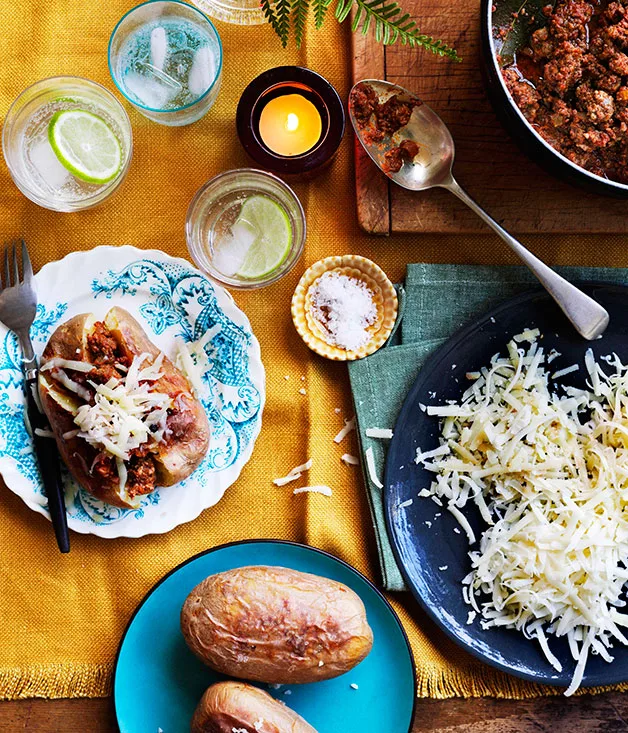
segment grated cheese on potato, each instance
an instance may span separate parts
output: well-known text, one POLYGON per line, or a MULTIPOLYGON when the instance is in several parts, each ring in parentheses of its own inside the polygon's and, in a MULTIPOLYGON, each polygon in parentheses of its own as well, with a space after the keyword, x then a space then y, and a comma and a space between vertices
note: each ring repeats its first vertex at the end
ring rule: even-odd
MULTIPOLYGON (((149 355, 143 354, 134 358, 126 375, 122 379, 111 378, 104 385, 88 381, 95 391, 93 404, 83 404, 78 409, 73 421, 79 429, 78 436, 98 449, 104 449, 120 461, 129 460, 131 451, 139 447, 151 438, 159 442, 165 438, 168 411, 173 405, 173 400, 169 395, 151 391, 151 383, 162 377, 161 368, 164 357, 161 353, 152 364, 142 366, 149 355)), ((124 487, 121 476, 121 492, 124 487)))
POLYGON ((549 636, 566 637, 576 664, 572 680, 565 694, 570 696, 580 686, 589 654, 597 654, 610 662, 613 643, 628 644, 621 627, 628 626, 628 614, 622 612, 621 594, 628 577, 628 514, 624 510, 628 487, 628 369, 615 354, 607 360, 612 369, 605 374, 589 348, 585 357, 589 389, 563 388, 559 394, 548 386, 548 359, 537 341, 539 332, 528 330, 507 344, 507 356, 496 354, 464 393, 459 403, 428 407, 428 413, 442 418, 440 447, 429 452, 417 451, 416 461, 436 475, 429 488, 419 494, 438 497, 458 520, 473 546, 477 540, 462 510, 475 503, 487 527, 470 553, 472 570, 463 581, 463 598, 481 618, 482 627, 514 627, 539 644, 550 664, 560 672, 561 665, 550 649, 549 636))

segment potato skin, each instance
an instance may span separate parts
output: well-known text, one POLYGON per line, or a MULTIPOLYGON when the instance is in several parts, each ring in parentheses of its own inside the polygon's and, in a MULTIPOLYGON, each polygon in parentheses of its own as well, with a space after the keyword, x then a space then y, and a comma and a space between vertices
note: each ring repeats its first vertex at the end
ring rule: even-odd
POLYGON ((216 683, 207 689, 197 707, 191 723, 191 733, 232 733, 233 729, 249 733, 317 733, 317 731, 295 712, 281 702, 275 700, 266 692, 253 686, 240 682, 229 681, 216 683))
POLYGON ((187 643, 193 652, 210 667, 229 676, 269 683, 291 684, 312 682, 333 678, 348 671, 365 658, 371 649, 373 637, 362 601, 352 590, 333 580, 281 567, 251 566, 236 569, 209 576, 192 591, 184 603, 181 614, 181 628, 187 643))
MULTIPOLYGON (((206 414, 200 402, 193 396, 188 380, 167 357, 163 359, 162 376, 154 385, 154 391, 180 393, 180 400, 193 417, 192 424, 173 440, 159 445, 155 460, 157 486, 170 486, 189 476, 202 460, 208 450, 210 431, 206 414)), ((74 429, 73 413, 83 401, 58 386, 51 373, 40 371, 38 384, 42 406, 55 436, 60 455, 77 482, 97 498, 116 506, 132 509, 138 501, 127 501, 119 496, 117 476, 110 482, 102 481, 89 473, 91 461, 86 460, 86 444, 81 438, 63 439, 62 435, 74 429)), ((87 337, 97 319, 91 314, 80 314, 60 325, 51 336, 42 354, 41 365, 53 358, 60 358, 79 361, 89 361, 87 337)), ((151 342, 139 323, 124 309, 113 307, 103 320, 129 358, 148 352, 154 360, 160 353, 156 346, 151 342)))

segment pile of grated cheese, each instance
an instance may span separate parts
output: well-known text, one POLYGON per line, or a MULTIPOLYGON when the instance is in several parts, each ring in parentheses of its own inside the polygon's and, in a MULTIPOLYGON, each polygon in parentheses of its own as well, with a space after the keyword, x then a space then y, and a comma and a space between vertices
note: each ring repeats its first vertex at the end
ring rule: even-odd
POLYGON ((516 336, 507 346, 508 356, 494 355, 489 366, 470 376, 474 380, 459 403, 427 407, 428 414, 443 418, 439 448, 424 453, 419 449, 415 461, 436 474, 431 486, 419 493, 447 506, 470 538, 472 571, 463 580, 463 598, 481 618, 482 627, 514 627, 539 643, 546 657, 558 672, 563 668, 549 647, 548 636, 567 637, 576 668, 565 695, 572 695, 581 683, 589 654, 597 654, 610 663, 613 643, 628 644, 621 627, 628 627, 628 614, 622 612, 622 590, 628 578, 628 512, 628 369, 615 354, 607 358, 608 374, 599 366, 589 348, 585 357, 588 390, 565 387, 559 395, 548 387, 547 359, 535 329, 516 336), (473 502, 488 526, 478 541, 462 510, 473 502))
POLYGON ((167 435, 168 410, 174 406, 170 395, 152 391, 152 384, 162 376, 161 369, 164 357, 161 353, 153 362, 143 366, 150 355, 145 353, 135 357, 123 378, 119 379, 112 377, 104 385, 88 381, 95 391, 93 404, 88 403, 80 406, 73 418, 78 430, 72 432, 99 450, 103 449, 115 457, 118 471, 120 497, 126 488, 127 472, 125 464, 130 458, 131 451, 139 447, 150 439, 160 443, 167 435))

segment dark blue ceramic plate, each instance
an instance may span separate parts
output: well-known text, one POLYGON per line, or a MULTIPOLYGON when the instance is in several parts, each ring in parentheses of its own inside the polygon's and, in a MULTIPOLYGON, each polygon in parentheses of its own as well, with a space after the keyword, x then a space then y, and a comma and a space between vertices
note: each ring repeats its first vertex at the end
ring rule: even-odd
POLYGON ((397 616, 386 600, 364 576, 341 560, 314 548, 287 542, 266 540, 251 540, 218 547, 196 556, 174 569, 152 589, 138 608, 122 639, 115 668, 114 687, 115 709, 121 733, 189 733, 193 712, 203 693, 210 684, 224 678, 203 665, 187 647, 180 629, 180 610, 190 591, 208 575, 247 565, 278 565, 331 578, 352 588, 364 602, 368 620, 374 635, 373 647, 369 655, 355 668, 335 679, 305 685, 287 685, 277 690, 259 684, 299 713, 321 733, 408 733, 411 729, 416 693, 414 664, 407 638, 397 616))
MULTIPOLYGON (((417 447, 427 450, 438 446, 439 420, 428 416, 420 409, 419 404, 441 404, 448 399, 458 400, 468 382, 464 375, 487 364, 494 352, 504 352, 508 339, 528 328, 540 328, 546 353, 554 348, 563 354, 551 363, 556 371, 577 362, 581 370, 564 377, 563 382, 583 387, 585 382, 584 353, 590 346, 597 358, 615 351, 625 364, 628 360, 628 287, 590 284, 581 286, 610 312, 610 325, 602 339, 590 343, 581 339, 545 291, 534 290, 507 301, 480 320, 463 328, 436 352, 422 369, 403 406, 397 421, 388 454, 385 478, 386 517, 394 552, 410 589, 429 614, 450 637, 482 660, 504 671, 536 682, 565 686, 571 681, 574 665, 566 640, 550 637, 550 647, 563 665, 563 673, 558 673, 550 666, 538 645, 514 630, 481 629, 478 619, 467 626, 469 608, 462 598, 461 581, 471 569, 466 535, 453 533, 457 523, 447 510, 439 507, 429 498, 417 498, 418 491, 430 486, 432 474, 413 463, 417 447), (414 502, 406 508, 398 509, 399 505, 410 498, 414 502)), ((628 680, 628 648, 617 645, 612 652, 615 659, 610 665, 595 655, 589 658, 582 686, 605 685, 628 680)), ((465 513, 478 537, 485 526, 477 512, 467 509, 465 513)))

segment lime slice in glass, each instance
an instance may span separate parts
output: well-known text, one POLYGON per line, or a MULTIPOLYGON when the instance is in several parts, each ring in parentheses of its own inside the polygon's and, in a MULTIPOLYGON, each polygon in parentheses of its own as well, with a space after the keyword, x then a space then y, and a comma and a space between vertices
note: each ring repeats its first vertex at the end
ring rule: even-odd
POLYGON ((77 178, 88 183, 103 184, 115 178, 122 166, 122 152, 120 144, 112 129, 101 117, 84 110, 63 110, 55 113, 51 119, 48 129, 48 138, 54 152, 61 164, 77 178))
POLYGON ((258 279, 267 275, 279 267, 284 261, 289 253, 292 242, 292 229, 288 216, 284 209, 271 198, 261 195, 255 195, 245 200, 235 225, 246 223, 255 236, 237 273, 239 277, 250 279, 258 279))

